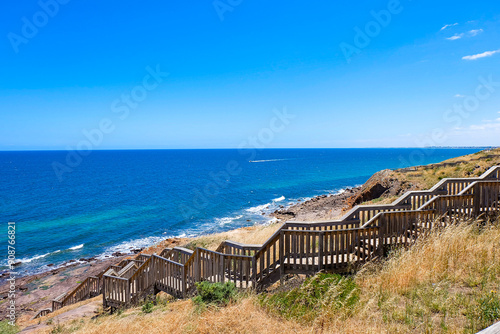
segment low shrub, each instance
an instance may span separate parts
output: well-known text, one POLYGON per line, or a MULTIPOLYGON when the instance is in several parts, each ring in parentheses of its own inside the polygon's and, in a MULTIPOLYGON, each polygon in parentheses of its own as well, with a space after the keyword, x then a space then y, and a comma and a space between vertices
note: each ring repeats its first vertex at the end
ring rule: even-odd
POLYGON ((147 314, 152 312, 153 311, 153 307, 154 305, 152 301, 148 301, 144 304, 143 304, 142 308, 142 312, 147 314))
POLYGON ((336 274, 319 273, 313 277, 308 279, 299 287, 289 291, 266 295, 261 295, 259 299, 262 306, 271 313, 275 313, 288 319, 294 318, 298 320, 309 321, 313 321, 321 312, 325 311, 329 312, 339 310, 349 311, 359 300, 359 289, 353 279, 336 274))
POLYGON ((198 295, 193 298, 194 303, 198 305, 211 305, 223 306, 227 305, 230 301, 234 300, 237 292, 235 284, 231 282, 223 283, 212 283, 204 281, 205 282, 196 283, 196 286, 198 295))
POLYGON ((0 321, 0 333, 9 334, 19 333, 19 329, 17 326, 13 326, 7 322, 9 321, 7 320, 2 320, 4 321, 0 321))

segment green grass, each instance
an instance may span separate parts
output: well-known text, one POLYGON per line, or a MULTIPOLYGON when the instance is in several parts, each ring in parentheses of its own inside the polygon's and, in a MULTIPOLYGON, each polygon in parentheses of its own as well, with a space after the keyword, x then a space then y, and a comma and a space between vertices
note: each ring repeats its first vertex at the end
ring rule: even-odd
POLYGON ((194 303, 200 306, 206 306, 210 305, 223 306, 227 305, 230 302, 235 299, 237 292, 235 284, 231 282, 221 283, 211 283, 206 281, 204 282, 196 283, 198 295, 193 298, 194 303))
POLYGON ((4 321, 0 321, 0 333, 5 334, 14 334, 19 332, 19 328, 17 326, 13 326, 8 323, 8 320, 2 320, 4 321))
POLYGON ((153 307, 154 305, 152 301, 147 301, 142 307, 142 312, 146 314, 151 313, 153 311, 153 307))
POLYGON ((482 295, 471 303, 467 309, 466 314, 469 321, 469 328, 473 330, 485 328, 495 321, 500 318, 500 298, 499 294, 494 291, 490 292, 482 295))
POLYGON ((308 322, 312 321, 325 309, 332 311, 349 311, 356 305, 359 300, 359 289, 352 278, 334 274, 319 273, 311 278, 307 279, 301 286, 288 291, 271 294, 268 295, 264 294, 259 297, 260 304, 269 312, 274 313, 288 319, 294 319, 308 322))

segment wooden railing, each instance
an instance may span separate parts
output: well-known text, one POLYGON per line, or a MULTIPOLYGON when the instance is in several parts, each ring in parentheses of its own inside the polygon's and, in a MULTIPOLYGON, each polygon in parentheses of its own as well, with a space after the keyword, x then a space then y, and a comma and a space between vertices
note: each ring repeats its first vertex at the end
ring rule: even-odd
MULTIPOLYGON (((450 188, 454 192, 461 191, 456 195, 432 195, 420 193, 420 199, 411 205, 400 206, 377 206, 377 210, 370 206, 362 220, 372 217, 360 227, 360 220, 351 220, 327 222, 287 222, 262 245, 249 245, 225 240, 215 251, 198 248, 187 259, 180 259, 181 250, 170 250, 164 254, 179 260, 174 263, 180 267, 172 274, 166 259, 159 257, 157 261, 163 261, 161 267, 165 270, 154 277, 156 281, 169 279, 178 286, 171 290, 173 294, 183 295, 199 281, 222 282, 232 281, 240 288, 261 288, 290 273, 312 274, 321 270, 336 272, 344 272, 352 270, 382 254, 387 247, 411 245, 421 234, 426 233, 436 226, 445 226, 455 219, 498 209, 500 189, 500 181, 490 181, 458 182, 447 180, 444 184, 458 184, 450 188), (410 207, 421 203, 428 196, 429 200, 416 210, 409 210, 410 207), (437 219, 446 216, 446 220, 437 219)), ((159 265, 149 265, 150 270, 155 269, 159 265)), ((164 289, 173 285, 164 283, 164 289)))
POLYGON ((197 279, 200 281, 219 282, 223 283, 229 281, 233 281, 239 288, 246 288, 250 287, 252 281, 251 274, 251 270, 254 258, 252 256, 240 255, 233 255, 216 252, 201 248, 197 248, 197 258, 196 258, 198 269, 197 279))
POLYGON ((186 262, 184 265, 185 269, 184 273, 185 277, 186 295, 194 291, 196 287, 195 284, 200 281, 200 274, 198 256, 199 250, 197 247, 194 251, 190 258, 186 262))
POLYGON ((76 303, 83 300, 97 296, 101 293, 100 288, 100 279, 94 276, 90 276, 85 279, 78 287, 66 295, 60 302, 60 307, 62 307, 76 303))
POLYGON ((53 300, 52 301, 52 311, 55 311, 61 308, 62 308, 62 301, 66 295, 68 293, 64 293, 60 295, 53 300))
MULTIPOLYGON (((162 290, 178 297, 185 297, 194 290, 196 282, 234 282, 238 288, 250 288, 261 289, 290 273, 313 274, 321 270, 332 272, 345 272, 353 270, 376 257, 381 256, 389 248, 397 246, 409 246, 421 235, 427 233, 436 226, 445 226, 461 218, 476 217, 499 209, 500 195, 500 165, 490 169, 479 178, 461 179, 443 179, 430 190, 408 192, 389 205, 363 205, 355 207, 339 220, 322 222, 285 222, 263 245, 250 245, 226 240, 214 251, 198 247, 193 251, 180 247, 164 249, 159 255, 138 255, 135 260, 124 261, 115 269, 127 277, 101 276, 104 307, 121 307, 137 303, 148 295, 162 290), (141 264, 137 271, 131 261, 141 264)), ((98 291, 100 277, 90 278, 60 301, 53 301, 53 309, 82 299, 98 291)))
POLYGON ((51 313, 52 311, 53 313, 52 309, 48 308, 47 309, 43 309, 39 311, 39 312, 34 315, 32 319, 36 319, 42 317, 43 317, 51 313))
POLYGON ((282 274, 292 273, 311 274, 323 270, 334 272, 346 272, 350 266, 355 266, 370 260, 374 257, 379 237, 379 230, 376 226, 366 228, 356 228, 340 230, 318 231, 308 231, 282 230, 280 238, 283 245, 280 262, 284 264, 280 268, 282 274))
POLYGON ((131 297, 130 288, 131 286, 128 279, 118 277, 103 275, 103 297, 106 306, 111 307, 118 308, 125 307, 131 304, 131 297))
POLYGON ((151 261, 151 267, 153 272, 155 287, 160 290, 179 298, 185 297, 187 288, 186 283, 186 277, 185 266, 179 263, 163 258, 159 256, 153 255, 151 261))
POLYGON ((131 298, 140 299, 143 293, 147 292, 154 287, 155 281, 155 277, 152 265, 153 261, 152 262, 153 257, 151 255, 137 270, 129 279, 129 293, 132 295, 131 298))
POLYGON ((216 250, 217 251, 226 254, 237 255, 254 256, 255 252, 261 249, 263 245, 249 244, 245 244, 227 240, 227 241, 222 242, 216 250))
POLYGON ((255 284, 272 280, 273 275, 277 275, 280 263, 280 255, 278 254, 283 254, 281 247, 283 244, 280 237, 282 228, 286 227, 286 223, 277 231, 263 244, 261 249, 255 253, 254 258, 255 258, 254 265, 254 275, 255 284))
POLYGON ((133 261, 131 261, 117 273, 118 278, 119 277, 126 278, 130 278, 140 266, 135 262, 133 261))
POLYGON ((167 248, 165 252, 165 250, 160 253, 160 257, 182 264, 186 263, 191 256, 193 255, 193 251, 183 247, 175 247, 172 249, 167 248))

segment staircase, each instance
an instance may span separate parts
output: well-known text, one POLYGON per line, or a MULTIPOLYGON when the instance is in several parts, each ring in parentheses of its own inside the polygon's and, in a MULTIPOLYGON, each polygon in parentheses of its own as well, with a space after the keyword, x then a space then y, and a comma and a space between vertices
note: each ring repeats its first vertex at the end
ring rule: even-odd
POLYGON ((42 310, 36 316, 43 316, 64 306, 102 294, 104 307, 121 308, 136 304, 150 295, 162 291, 183 299, 194 292, 196 282, 204 281, 215 282, 233 282, 240 289, 252 288, 259 291, 290 274, 314 274, 320 271, 343 273, 352 271, 365 263, 383 255, 392 247, 411 245, 421 235, 427 233, 434 227, 445 226, 463 218, 471 218, 498 212, 500 200, 500 166, 494 166, 478 178, 463 178, 443 179, 429 190, 408 192, 389 205, 363 205, 355 207, 338 220, 322 222, 286 222, 262 245, 243 244, 226 240, 214 251, 202 248, 191 250, 182 247, 166 248, 158 255, 139 254, 135 259, 125 260, 109 268, 96 277, 89 277, 74 290, 54 300, 51 309, 42 310))

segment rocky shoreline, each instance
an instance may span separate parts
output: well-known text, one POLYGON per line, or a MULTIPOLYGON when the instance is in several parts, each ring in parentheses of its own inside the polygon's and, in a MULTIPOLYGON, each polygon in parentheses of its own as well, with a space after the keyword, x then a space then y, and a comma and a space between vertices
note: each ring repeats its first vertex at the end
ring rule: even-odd
POLYGON ((306 201, 284 208, 277 210, 270 215, 283 222, 289 220, 300 221, 309 221, 332 220, 340 217, 351 208, 347 203, 349 199, 360 192, 361 186, 356 187, 349 187, 337 194, 322 195, 314 197, 306 201))
MULTIPOLYGON (((72 260, 68 261, 66 265, 44 272, 21 277, 15 279, 16 294, 15 303, 16 301, 17 316, 27 315, 32 316, 41 309, 51 307, 51 300, 62 294, 74 289, 78 284, 89 276, 97 275, 111 265, 112 265, 131 255, 122 255, 117 257, 113 257, 103 260, 96 259, 83 263, 72 260)), ((7 277, 3 276, 4 283, 0 285, 0 320, 6 319, 7 310, 9 287, 9 282, 6 282, 7 277)))
MULTIPOLYGON (((42 273, 16 278, 16 287, 18 292, 16 296, 16 303, 21 314, 32 317, 38 310, 52 306, 50 301, 63 293, 70 291, 88 276, 96 275, 100 273, 110 265, 115 264, 123 259, 139 253, 144 253, 148 254, 157 253, 166 247, 183 246, 191 244, 197 238, 171 238, 145 249, 131 249, 129 255, 117 252, 108 258, 102 260, 94 257, 70 260, 54 269, 42 273)), ((367 200, 394 192, 394 188, 399 188, 399 184, 393 180, 387 180, 386 175, 388 171, 383 171, 375 174, 364 186, 349 187, 336 194, 325 194, 306 200, 300 201, 290 206, 283 206, 268 215, 276 219, 277 223, 282 223, 286 221, 321 221, 338 219, 361 200, 367 200)), ((10 274, 6 271, 0 273, 0 320, 5 318, 8 293, 8 285, 6 280, 10 274)), ((238 233, 239 229, 231 232, 238 233)))
MULTIPOLYGON (((41 309, 51 307, 51 300, 62 294, 71 290, 87 277, 99 274, 110 265, 117 263, 126 258, 142 252, 147 253, 154 252, 158 248, 153 246, 146 249, 131 249, 129 255, 117 252, 108 258, 102 260, 94 257, 70 260, 51 270, 31 275, 24 276, 16 279, 16 288, 18 292, 16 296, 16 304, 20 314, 32 316, 41 309)), ((346 200, 358 192, 360 186, 346 189, 338 194, 321 195, 288 207, 283 207, 269 215, 277 219, 279 223, 288 220, 324 220, 337 218, 347 209, 346 200)), ((0 272, 0 320, 5 320, 9 286, 6 280, 9 276, 9 271, 0 272)), ((173 238, 161 242, 161 247, 171 247, 182 244, 187 244, 192 239, 186 238, 181 240, 177 238, 173 238)), ((50 263, 49 267, 55 265, 50 263)))

